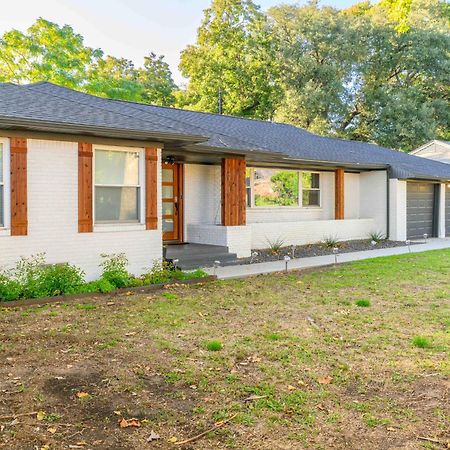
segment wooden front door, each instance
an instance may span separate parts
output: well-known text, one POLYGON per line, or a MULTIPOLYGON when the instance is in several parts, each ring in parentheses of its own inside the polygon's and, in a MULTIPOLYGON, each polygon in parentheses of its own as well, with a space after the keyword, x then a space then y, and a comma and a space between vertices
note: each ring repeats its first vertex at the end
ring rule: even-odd
POLYGON ((162 168, 162 228, 164 241, 182 241, 183 218, 182 191, 183 182, 182 177, 183 173, 181 164, 177 164, 163 163, 162 168))

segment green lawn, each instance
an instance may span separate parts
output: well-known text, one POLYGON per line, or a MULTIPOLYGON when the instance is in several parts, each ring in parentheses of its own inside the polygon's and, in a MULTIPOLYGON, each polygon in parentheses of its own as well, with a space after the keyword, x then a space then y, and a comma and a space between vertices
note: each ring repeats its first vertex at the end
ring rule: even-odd
POLYGON ((200 286, 178 286, 150 295, 124 295, 120 297, 94 297, 83 304, 53 305, 39 308, 1 309, 0 416, 16 413, 41 412, 38 419, 36 415, 0 420, 0 447, 11 449, 61 449, 66 448, 119 449, 176 448, 207 449, 329 449, 442 448, 448 442, 450 370, 450 250, 374 259, 308 273, 277 274, 242 280, 220 281, 200 286), (211 428, 217 423, 222 426, 186 446, 175 444, 211 428), (140 427, 121 428, 117 423, 122 419, 136 418, 140 427), (152 430, 161 438, 147 443, 152 430))

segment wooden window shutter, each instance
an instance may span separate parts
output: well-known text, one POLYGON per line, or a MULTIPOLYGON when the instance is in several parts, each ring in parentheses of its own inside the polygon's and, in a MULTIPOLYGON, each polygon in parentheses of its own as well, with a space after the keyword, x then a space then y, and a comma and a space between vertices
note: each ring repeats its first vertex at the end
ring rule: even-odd
POLYGON ((158 170, 158 154, 156 148, 145 148, 145 170, 146 184, 145 182, 146 192, 145 198, 146 204, 146 230, 156 230, 158 227, 158 204, 157 200, 158 186, 157 178, 158 170))
POLYGON ((335 174, 335 220, 343 220, 345 215, 344 210, 345 201, 344 198, 344 178, 345 174, 344 169, 336 169, 335 174))
POLYGON ((78 143, 78 230, 80 233, 93 232, 93 153, 92 144, 86 143, 78 143))
POLYGON ((241 159, 236 159, 226 158, 222 160, 222 225, 227 226, 237 226, 246 224, 246 161, 241 159))
POLYGON ((28 231, 27 204, 27 139, 18 137, 10 139, 10 165, 11 199, 11 236, 20 236, 27 235, 28 231))

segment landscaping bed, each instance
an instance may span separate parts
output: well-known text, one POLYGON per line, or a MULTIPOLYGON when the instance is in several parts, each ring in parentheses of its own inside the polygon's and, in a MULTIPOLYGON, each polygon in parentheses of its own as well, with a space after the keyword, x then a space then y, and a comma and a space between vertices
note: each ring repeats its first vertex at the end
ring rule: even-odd
MULTIPOLYGON (((338 248, 339 253, 346 253, 385 248, 401 247, 406 245, 404 241, 392 241, 383 239, 379 241, 374 245, 371 244, 371 239, 366 239, 362 240, 354 240, 334 242, 319 243, 297 246, 283 246, 278 249, 269 248, 265 249, 252 251, 253 256, 249 258, 243 258, 238 261, 243 264, 267 262, 271 261, 282 260, 286 255, 292 258, 304 258, 317 256, 332 255, 334 246, 338 248)), ((411 246, 417 243, 410 243, 411 246)))
POLYGON ((217 281, 202 285, 171 285, 162 290, 144 293, 128 292, 110 299, 95 295, 81 303, 57 304, 25 308, 0 308, 0 447, 8 450, 41 449, 143 450, 152 449, 246 449, 250 450, 299 449, 447 449, 449 386, 450 249, 360 261, 316 271, 264 275, 243 280, 217 281))

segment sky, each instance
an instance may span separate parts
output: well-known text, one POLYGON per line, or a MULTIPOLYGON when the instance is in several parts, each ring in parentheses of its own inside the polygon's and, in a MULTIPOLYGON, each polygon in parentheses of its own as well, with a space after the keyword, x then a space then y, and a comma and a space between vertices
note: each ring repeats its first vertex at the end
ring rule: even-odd
MULTIPOLYGON (((176 84, 183 84, 183 79, 178 70, 180 52, 189 44, 195 43, 196 31, 202 20, 203 10, 209 6, 211 0, 17 0, 9 1, 3 0, 1 5, 0 22, 0 35, 13 28, 24 31, 39 17, 58 23, 59 25, 68 24, 84 37, 86 46, 102 49, 107 54, 132 60, 138 66, 142 65, 144 56, 151 52, 165 56, 165 60, 169 63, 176 84)), ((254 0, 264 9, 282 3, 305 3, 305 1, 285 0, 254 0)), ((342 8, 354 4, 357 0, 322 0, 321 4, 342 8)))

